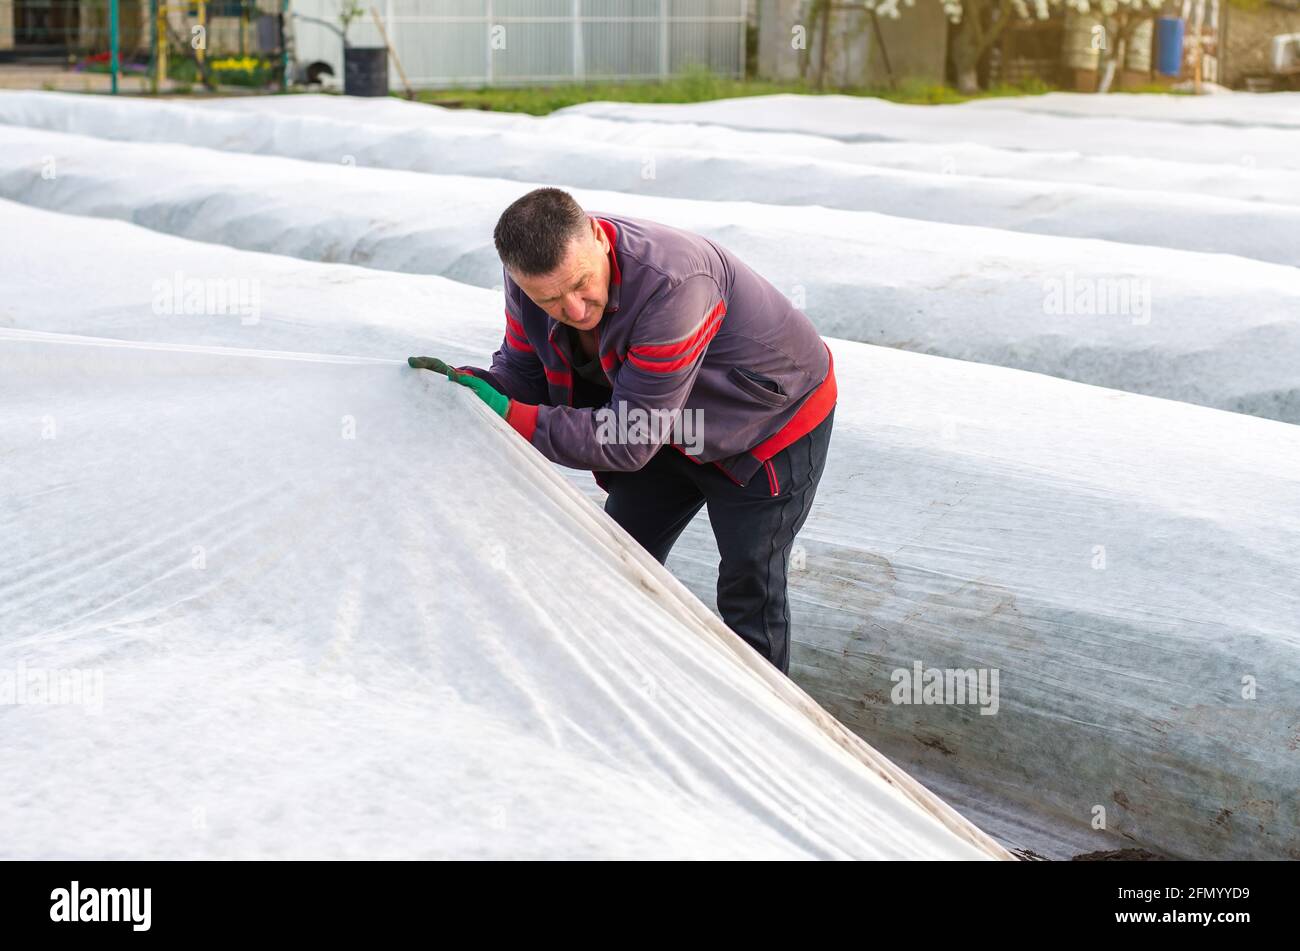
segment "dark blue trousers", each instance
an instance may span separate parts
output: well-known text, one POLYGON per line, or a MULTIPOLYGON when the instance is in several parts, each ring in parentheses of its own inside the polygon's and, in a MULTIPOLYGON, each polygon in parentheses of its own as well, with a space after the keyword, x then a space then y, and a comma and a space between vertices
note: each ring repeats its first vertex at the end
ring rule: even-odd
POLYGON ((742 487, 712 463, 699 464, 668 445, 661 448, 640 471, 600 474, 609 495, 604 509, 657 560, 663 563, 683 530, 704 505, 721 555, 717 588, 717 605, 725 624, 785 674, 789 672, 790 626, 787 580, 790 557, 795 537, 808 516, 825 463, 834 417, 834 410, 821 424, 781 452, 742 487))

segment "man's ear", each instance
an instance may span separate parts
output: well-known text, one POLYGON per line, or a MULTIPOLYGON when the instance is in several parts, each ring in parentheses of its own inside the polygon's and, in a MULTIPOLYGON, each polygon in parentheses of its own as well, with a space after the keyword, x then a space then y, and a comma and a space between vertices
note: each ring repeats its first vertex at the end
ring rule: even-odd
POLYGON ((611 249, 608 242, 608 238, 604 230, 595 216, 589 216, 589 221, 593 235, 599 247, 607 254, 611 249))

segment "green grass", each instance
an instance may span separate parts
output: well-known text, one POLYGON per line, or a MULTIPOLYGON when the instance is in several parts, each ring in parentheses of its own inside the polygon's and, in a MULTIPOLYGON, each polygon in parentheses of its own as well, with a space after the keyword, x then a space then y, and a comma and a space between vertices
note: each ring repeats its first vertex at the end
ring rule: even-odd
POLYGON ((1169 85, 1152 83, 1132 87, 1116 88, 1111 91, 1116 94, 1153 94, 1194 96, 1196 94, 1188 90, 1175 90, 1169 85))
MULTIPOLYGON (((515 88, 487 87, 422 91, 416 94, 419 101, 445 105, 542 115, 574 104, 602 100, 643 103, 688 103, 730 98, 779 94, 820 94, 809 83, 730 79, 703 72, 692 72, 661 82, 598 83, 515 88)), ((871 88, 827 89, 823 93, 881 98, 901 103, 934 104, 956 103, 978 98, 1041 94, 1052 90, 1040 81, 1017 86, 1005 86, 981 92, 978 96, 965 96, 944 85, 903 81, 894 89, 871 88)))

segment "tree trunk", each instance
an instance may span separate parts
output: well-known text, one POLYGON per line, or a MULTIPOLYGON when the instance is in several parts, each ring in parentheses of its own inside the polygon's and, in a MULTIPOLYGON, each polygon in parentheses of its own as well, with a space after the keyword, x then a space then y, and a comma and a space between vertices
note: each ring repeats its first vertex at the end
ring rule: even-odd
POLYGON ((831 4, 828 0, 824 0, 820 5, 821 31, 818 67, 816 81, 816 87, 818 91, 824 90, 829 50, 829 44, 831 4))
POLYGON ((957 82, 958 91, 963 94, 974 94, 979 91, 978 72, 979 59, 982 53, 981 44, 977 26, 971 24, 968 18, 964 17, 955 32, 952 53, 957 82))
POLYGON ((1113 84, 1116 89, 1123 89, 1123 75, 1126 63, 1128 42, 1141 19, 1121 15, 1114 20, 1104 21, 1109 41, 1102 75, 1097 90, 1098 94, 1105 94, 1110 92, 1113 84))
POLYGON ((1012 0, 991 0, 997 4, 996 16, 986 28, 982 21, 985 6, 990 0, 964 0, 962 18, 955 35, 952 53, 959 91, 965 94, 973 94, 979 92, 978 67, 980 59, 998 40, 1014 15, 1012 8, 1012 0))
POLYGON ((1104 61, 1096 92, 1099 95, 1104 95, 1110 92, 1114 78, 1117 64, 1114 56, 1108 54, 1104 61))
POLYGON ((891 90, 897 89, 895 79, 876 11, 873 8, 870 12, 870 17, 877 46, 880 51, 889 86, 891 90))
POLYGON ((977 70, 973 67, 968 68, 959 68, 957 75, 957 86, 958 92, 967 95, 972 95, 977 94, 980 90, 977 70))

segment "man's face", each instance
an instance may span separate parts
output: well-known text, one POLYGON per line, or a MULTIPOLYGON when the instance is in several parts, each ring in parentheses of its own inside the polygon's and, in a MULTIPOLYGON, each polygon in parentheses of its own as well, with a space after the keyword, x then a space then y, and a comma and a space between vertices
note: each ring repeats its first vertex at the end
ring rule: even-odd
POLYGON ((605 232, 594 219, 588 219, 590 228, 570 242, 566 256, 554 270, 544 275, 523 275, 510 272, 510 276, 529 298, 555 320, 579 330, 591 330, 599 324, 608 301, 610 266, 608 256, 610 248, 605 232))

